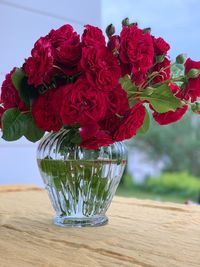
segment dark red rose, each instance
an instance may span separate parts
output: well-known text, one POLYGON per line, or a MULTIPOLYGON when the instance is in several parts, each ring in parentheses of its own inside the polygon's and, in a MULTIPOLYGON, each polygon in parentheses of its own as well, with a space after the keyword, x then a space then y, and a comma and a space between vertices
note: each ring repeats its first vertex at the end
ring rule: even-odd
POLYGON ((162 81, 170 79, 170 60, 167 58, 165 58, 162 63, 157 63, 151 70, 152 74, 154 72, 158 72, 158 73, 152 81, 153 84, 154 82, 154 84, 162 82, 162 81))
MULTIPOLYGON (((194 78, 190 78, 188 79, 188 83, 185 88, 184 91, 183 95, 186 100, 189 98, 191 98, 191 102, 195 102, 197 99, 197 97, 200 97, 200 75, 197 76, 199 77, 194 78)), ((189 58, 188 58, 185 63, 185 73, 187 76, 187 74, 192 68, 200 70, 200 61, 194 61, 189 58)))
POLYGON ((107 118, 117 114, 121 116, 123 116, 129 108, 128 97, 126 91, 122 89, 121 85, 119 84, 116 88, 111 91, 108 92, 108 98, 106 115, 105 117, 107 118))
POLYGON ((42 37, 35 43, 34 47, 31 52, 31 57, 28 58, 25 62, 24 67, 23 65, 24 70, 28 77, 28 82, 30 85, 34 85, 36 87, 44 83, 44 82, 48 84, 51 82, 51 78, 53 65, 53 57, 51 44, 47 38, 42 37))
MULTIPOLYGON (((96 149, 103 146, 107 146, 115 142, 114 141, 111 136, 108 132, 101 130, 97 130, 97 127, 94 132, 92 129, 93 133, 93 135, 89 134, 89 137, 87 137, 87 134, 90 130, 86 128, 82 128, 80 132, 81 138, 82 136, 82 141, 80 145, 82 147, 88 149, 96 149)), ((91 125, 90 127, 92 127, 91 125)))
POLYGON ((136 135, 137 129, 139 129, 142 125, 144 121, 145 115, 146 114, 145 107, 140 103, 138 103, 134 105, 132 109, 129 110, 129 111, 122 121, 119 127, 116 131, 114 135, 114 139, 117 141, 121 141, 127 139, 128 139, 136 135))
POLYGON ((114 134, 121 124, 122 120, 123 120, 124 116, 119 117, 114 114, 113 115, 108 117, 109 118, 104 118, 98 123, 101 129, 102 130, 107 132, 112 136, 114 136, 114 134))
POLYGON ((110 37, 109 36, 109 40, 107 45, 108 49, 114 53, 114 55, 118 55, 119 54, 120 46, 120 37, 118 35, 114 35, 110 37))
POLYGON ((60 114, 63 101, 65 86, 66 88, 66 83, 65 85, 61 84, 63 85, 56 86, 58 87, 54 89, 51 89, 52 92, 51 103, 52 110, 59 116, 59 120, 61 121, 60 114))
POLYGON ((145 33, 135 25, 134 25, 130 27, 123 27, 123 28, 120 35, 120 60, 125 64, 130 64, 132 67, 132 73, 136 73, 140 71, 144 73, 152 66, 154 54, 153 43, 152 39, 149 33, 145 33))
POLYGON ((105 117, 100 121, 99 122, 101 129, 110 133, 110 135, 113 135, 116 130, 119 126, 122 120, 129 109, 129 105, 128 101, 127 94, 121 87, 121 85, 119 85, 112 91, 108 91, 108 96, 107 109, 105 117))
POLYGON ((154 51, 156 55, 166 55, 170 48, 170 46, 164 39, 160 37, 158 38, 152 37, 153 41, 154 51))
POLYGON ((131 75, 132 68, 130 64, 125 64, 122 62, 120 62, 121 74, 122 77, 126 75, 126 74, 131 75))
POLYGON ((52 46, 53 56, 54 56, 55 64, 56 65, 62 69, 67 75, 73 75, 80 71, 78 69, 78 64, 80 60, 81 56, 81 49, 80 36, 74 31, 72 26, 67 24, 63 26, 56 30, 51 30, 48 36, 52 46))
MULTIPOLYGON (((46 37, 48 38, 54 48, 59 47, 61 44, 69 39, 71 39, 70 38, 74 31, 72 26, 68 24, 66 24, 57 29, 56 30, 52 29, 46 37)), ((76 32, 75 35, 76 36, 77 36, 76 32)))
POLYGON ((45 131, 59 131, 62 126, 61 120, 58 113, 59 113, 58 107, 61 107, 61 103, 62 97, 58 97, 58 93, 63 91, 58 91, 61 89, 57 88, 59 89, 53 89, 47 90, 44 94, 40 95, 37 99, 34 100, 32 107, 32 111, 33 117, 38 128, 40 128, 44 130, 45 131))
POLYGON ((84 125, 90 122, 97 122, 105 116, 106 108, 106 102, 105 95, 101 92, 92 87, 90 83, 84 78, 79 78, 75 83, 65 86, 64 92, 63 102, 61 110, 61 117, 64 124, 77 124, 84 125))
POLYGON ((6 75, 4 82, 2 83, 1 92, 1 102, 2 102, 5 109, 16 108, 17 108, 22 111, 24 111, 28 110, 28 109, 23 101, 20 99, 18 91, 16 89, 12 83, 12 74, 15 72, 16 68, 13 68, 13 69, 10 73, 6 75))
POLYGON ((142 84, 143 83, 147 80, 147 76, 145 71, 145 73, 140 71, 136 72, 132 75, 131 80, 132 78, 132 80, 137 86, 142 84))
POLYGON ((177 108, 176 111, 170 111, 163 113, 153 112, 153 117, 157 123, 161 125, 165 125, 168 124, 173 123, 181 119, 186 112, 188 108, 188 105, 184 104, 181 108, 177 108))
POLYGON ((82 141, 84 141, 91 138, 95 136, 96 134, 100 129, 99 124, 98 126, 97 122, 88 122, 90 123, 86 124, 80 128, 80 135, 82 139, 82 141))
POLYGON ((104 47, 85 47, 82 52, 82 56, 80 64, 81 68, 86 76, 87 80, 95 87, 96 87, 101 90, 106 91, 112 90, 117 85, 121 74, 119 65, 118 64, 116 57, 114 57, 113 53, 108 50, 108 48, 104 47))
POLYGON ((82 36, 82 40, 83 46, 105 46, 105 38, 102 32, 102 30, 97 27, 96 27, 89 25, 84 25, 85 29, 82 36))

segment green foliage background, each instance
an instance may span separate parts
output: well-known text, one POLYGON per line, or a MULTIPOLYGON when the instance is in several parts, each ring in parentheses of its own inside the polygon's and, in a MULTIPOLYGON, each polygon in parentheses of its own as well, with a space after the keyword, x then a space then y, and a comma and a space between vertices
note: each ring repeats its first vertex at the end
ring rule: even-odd
POLYGON ((117 192, 118 195, 141 198, 183 203, 188 199, 198 202, 200 201, 200 116, 189 111, 182 119, 181 121, 165 126, 159 126, 156 122, 151 119, 149 131, 143 135, 141 134, 134 138, 128 143, 129 149, 139 148, 141 150, 146 153, 150 160, 158 160, 164 155, 168 157, 168 162, 165 167, 164 172, 158 177, 148 177, 143 184, 137 185, 132 179, 132 178, 125 173, 117 192))
POLYGON ((144 135, 139 135, 136 137, 129 143, 131 148, 137 147, 143 151, 148 155, 150 159, 154 159, 155 161, 165 154, 169 159, 169 163, 165 166, 165 171, 171 172, 186 171, 190 174, 200 177, 200 116, 193 113, 188 112, 181 120, 173 124, 168 125, 164 126, 159 126, 156 122, 151 119, 151 125, 149 131, 144 135))
POLYGON ((117 191, 117 195, 128 197, 132 197, 144 199, 150 199, 162 201, 166 201, 183 203, 189 199, 195 202, 199 203, 200 199, 200 178, 190 175, 186 172, 167 172, 158 177, 150 177, 142 184, 138 184, 134 183, 132 179, 129 175, 125 174, 123 177, 123 183, 118 187, 117 191))

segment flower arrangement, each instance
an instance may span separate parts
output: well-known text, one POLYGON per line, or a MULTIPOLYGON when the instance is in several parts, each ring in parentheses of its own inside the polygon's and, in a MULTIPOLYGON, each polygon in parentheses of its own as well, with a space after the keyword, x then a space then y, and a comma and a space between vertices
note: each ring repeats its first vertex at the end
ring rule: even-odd
POLYGON ((37 40, 31 52, 31 56, 26 59, 21 68, 14 68, 6 77, 1 89, 0 104, 0 127, 3 133, 2 138, 8 141, 16 140, 23 136, 33 142, 39 141, 46 131, 58 131, 63 127, 68 130, 70 145, 78 145, 87 149, 94 149, 133 137, 139 132, 144 133, 148 130, 150 120, 149 113, 151 113, 155 121, 162 125, 178 121, 185 114, 189 105, 195 113, 200 113, 200 106, 197 101, 200 96, 200 63, 181 55, 177 56, 176 61, 172 63, 168 55, 170 46, 163 38, 152 36, 150 28, 140 29, 136 23, 130 23, 127 18, 122 21, 122 29, 119 35, 115 35, 115 27, 111 24, 106 28, 107 41, 100 29, 90 25, 86 25, 81 37, 75 32, 71 25, 65 25, 56 30, 51 30, 49 34, 37 40))

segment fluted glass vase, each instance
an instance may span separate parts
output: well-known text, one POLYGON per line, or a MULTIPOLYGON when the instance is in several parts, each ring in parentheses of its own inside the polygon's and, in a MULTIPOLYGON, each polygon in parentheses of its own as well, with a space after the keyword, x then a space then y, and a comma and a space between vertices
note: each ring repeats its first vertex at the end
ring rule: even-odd
POLYGON ((67 227, 73 227, 96 226, 107 224, 108 220, 105 214, 111 202, 121 178, 126 164, 126 150, 122 142, 118 142, 111 145, 94 150, 90 150, 84 149, 78 146, 72 147, 68 145, 68 138, 66 129, 59 132, 47 134, 40 142, 38 147, 37 158, 39 169, 50 198, 51 202, 56 213, 54 223, 60 226, 67 227))

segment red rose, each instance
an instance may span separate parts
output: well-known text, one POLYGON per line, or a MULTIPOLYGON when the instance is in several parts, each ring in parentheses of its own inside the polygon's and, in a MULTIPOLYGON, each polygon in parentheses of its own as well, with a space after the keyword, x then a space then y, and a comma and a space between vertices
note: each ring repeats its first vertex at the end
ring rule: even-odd
POLYGON ((82 41, 83 45, 87 47, 88 46, 105 46, 105 37, 103 35, 102 30, 97 27, 96 27, 89 25, 84 25, 85 29, 82 36, 82 41))
POLYGON ((52 48, 48 38, 41 37, 35 44, 34 47, 31 52, 31 57, 29 57, 26 61, 24 65, 24 70, 28 77, 28 83, 37 87, 38 86, 44 83, 44 82, 48 84, 51 82, 51 78, 53 65, 53 59, 52 48))
POLYGON ((106 91, 112 90, 117 85, 121 74, 119 65, 118 64, 117 60, 111 52, 105 47, 85 47, 82 52, 82 56, 81 60, 80 65, 88 81, 95 87, 96 87, 101 90, 106 91))
POLYGON ((165 58, 162 63, 157 63, 151 70, 152 74, 154 72, 158 72, 158 74, 154 77, 152 81, 154 84, 162 82, 162 81, 170 79, 170 60, 167 58, 165 58))
POLYGON ((171 90, 174 95, 175 96, 180 99, 184 98, 182 96, 182 89, 178 86, 176 84, 170 83, 168 84, 171 90))
MULTIPOLYGON (((178 108, 174 111, 170 111, 162 113, 159 113, 155 111, 151 105, 150 106, 151 109, 154 110, 153 115, 153 117, 157 123, 161 125, 165 125, 168 124, 173 123, 181 119, 186 112, 188 108, 188 105, 184 104, 181 108, 178 108)), ((182 93, 180 87, 179 87, 175 84, 170 83, 169 86, 171 90, 176 97, 181 99, 182 97, 182 93)))
POLYGON ((108 92, 108 98, 106 115, 105 117, 107 118, 117 114, 121 116, 123 116, 129 108, 128 97, 126 91, 122 89, 121 85, 119 84, 116 88, 111 91, 108 92))
POLYGON ((165 125, 168 124, 173 123, 181 119, 186 112, 188 108, 188 106, 186 104, 181 107, 182 108, 177 108, 176 111, 170 111, 163 113, 153 112, 153 117, 157 123, 161 125, 165 125))
POLYGON ((80 135, 82 139, 82 141, 84 141, 93 137, 95 136, 93 135, 97 135, 96 134, 100 129, 99 124, 98 126, 97 122, 90 122, 86 124, 80 128, 80 135))
POLYGON ((137 134, 136 133, 137 129, 139 129, 142 125, 143 124, 146 112, 145 111, 145 107, 140 103, 138 103, 133 106, 133 107, 128 113, 122 121, 119 127, 116 131, 114 135, 114 139, 117 141, 120 141, 131 138, 132 137, 137 134))
POLYGON ((147 77, 146 72, 145 72, 137 71, 139 72, 135 72, 132 76, 131 78, 135 85, 138 85, 136 86, 140 85, 146 81, 147 77))
POLYGON ((149 33, 145 33, 135 25, 134 25, 130 27, 123 27, 123 28, 120 35, 120 60, 125 64, 130 64, 132 67, 132 72, 134 73, 140 71, 144 73, 152 66, 153 62, 154 52, 152 39, 149 33))
POLYGON ((99 130, 98 127, 90 125, 91 126, 84 127, 80 130, 80 134, 82 139, 80 146, 87 149, 96 149, 103 146, 107 146, 113 143, 114 143, 114 141, 109 133, 105 131, 99 130))
POLYGON ((61 117, 64 124, 77 124, 84 125, 90 122, 97 122, 105 116, 106 108, 106 104, 105 95, 101 92, 92 87, 85 78, 79 78, 75 83, 65 86, 63 93, 64 96, 61 111, 61 117))
POLYGON ((130 64, 125 64, 122 62, 120 62, 121 74, 122 77, 126 75, 126 74, 131 75, 132 68, 130 64))
MULTIPOLYGON (((188 79, 188 83, 185 88, 183 94, 185 99, 191 98, 191 102, 193 102, 197 100, 197 97, 200 97, 200 75, 197 76, 199 77, 194 78, 190 78, 188 79)), ((187 74, 191 69, 195 68, 200 70, 200 61, 193 61, 189 57, 185 63, 185 72, 186 76, 187 74)))
POLYGON ((95 122, 90 122, 82 127, 80 130, 80 135, 82 139, 80 146, 87 149, 96 149, 102 146, 106 146, 112 143, 114 143, 114 141, 109 133, 110 132, 105 131, 100 129, 99 125, 95 122))
POLYGON ((55 65, 57 65, 68 75, 72 75, 76 74, 79 70, 78 69, 78 64, 80 60, 81 56, 81 47, 80 38, 78 34, 74 31, 72 26, 67 24, 63 26, 56 30, 51 30, 48 36, 52 46, 53 55, 55 60, 55 65))
POLYGON ((156 55, 166 55, 170 48, 170 46, 164 39, 160 37, 158 38, 152 37, 153 41, 154 51, 156 55))
POLYGON ((46 131, 59 131, 62 126, 61 120, 58 113, 59 113, 57 108, 61 106, 62 94, 62 89, 57 88, 59 89, 50 89, 48 90, 33 101, 32 110, 33 117, 38 128, 40 128, 46 131), (61 96, 59 98, 59 94, 60 92, 61 96))
POLYGON ((114 36, 110 36, 109 39, 107 46, 110 51, 111 51, 116 55, 120 54, 119 53, 120 47, 120 37, 117 35, 112 35, 114 36))
POLYGON ((109 118, 104 118, 98 123, 101 129, 102 130, 108 132, 113 138, 114 134, 121 124, 122 120, 123 120, 124 116, 119 117, 114 114, 113 115, 108 117, 109 118))
POLYGON ((13 68, 13 69, 10 73, 6 75, 4 82, 2 83, 1 94, 1 102, 2 102, 5 109, 16 108, 17 108, 22 111, 24 111, 28 110, 28 109, 23 101, 20 99, 19 94, 15 87, 13 86, 12 81, 12 74, 15 72, 16 68, 13 68))
POLYGON ((108 91, 108 96, 107 109, 105 117, 100 121, 99 120, 99 124, 102 130, 109 132, 111 136, 113 135, 116 130, 119 126, 124 116, 130 108, 129 107, 128 99, 127 97, 127 93, 122 89, 121 85, 119 85, 112 91, 108 91))

